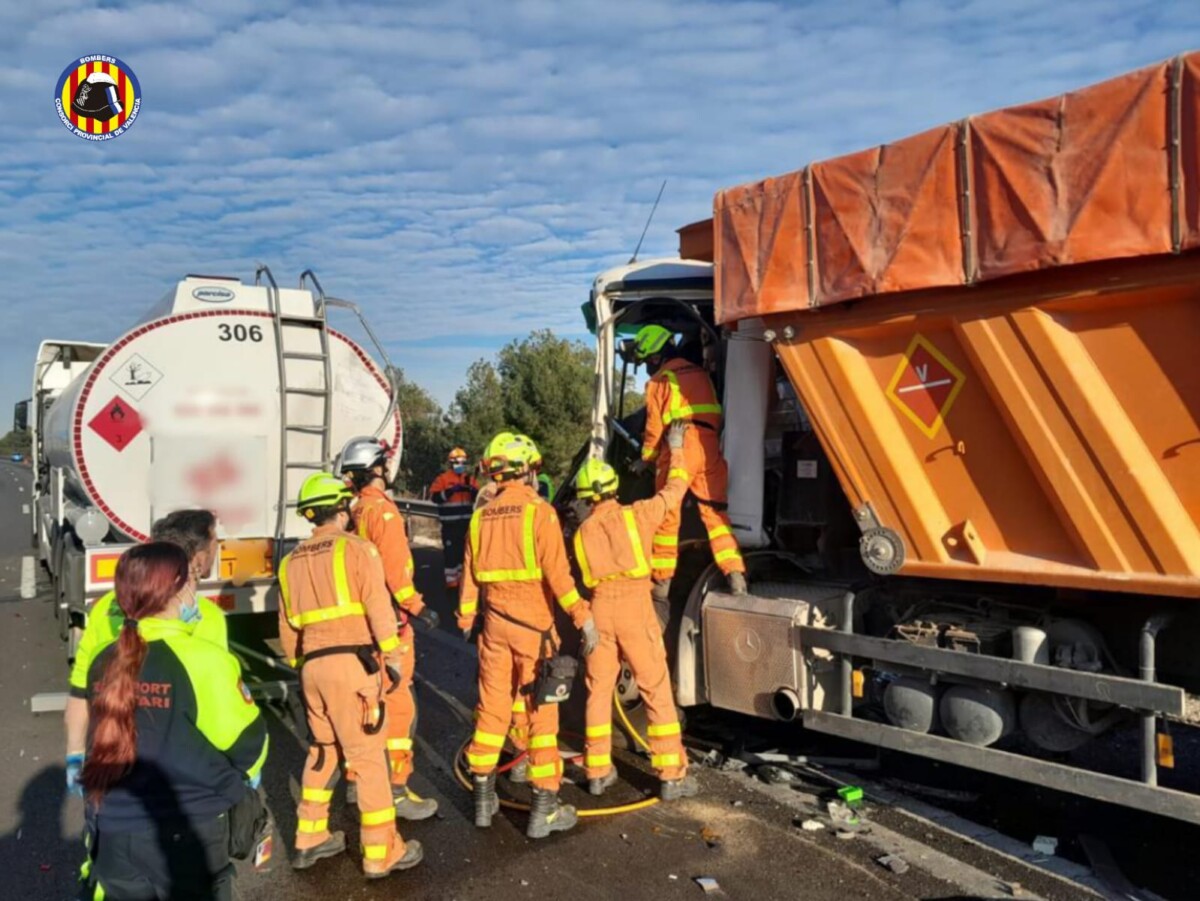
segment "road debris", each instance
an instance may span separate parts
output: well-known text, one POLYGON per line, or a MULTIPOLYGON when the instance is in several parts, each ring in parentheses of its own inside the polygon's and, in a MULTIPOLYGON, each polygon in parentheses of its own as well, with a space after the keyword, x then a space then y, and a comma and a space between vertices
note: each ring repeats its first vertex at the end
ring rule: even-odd
POLYGON ((710 827, 706 826, 701 831, 701 837, 706 844, 711 849, 715 849, 721 846, 723 842, 722 836, 710 827))
POLYGON ((710 877, 695 877, 694 880, 703 890, 706 895, 716 894, 721 891, 717 880, 710 877))
POLYGON ((799 823, 800 828, 807 832, 821 832, 825 830, 825 825, 820 821, 812 819, 806 819, 799 823))
POLYGON ((1037 836, 1032 844, 1033 850, 1038 853, 1050 856, 1054 856, 1057 852, 1058 844, 1057 838, 1046 836, 1037 836))
POLYGON ((848 785, 843 787, 838 790, 838 794, 845 803, 852 809, 856 809, 862 806, 864 798, 864 792, 862 788, 857 786, 848 785))
POLYGON ((859 832, 862 828, 862 822, 856 813, 842 801, 830 801, 826 807, 835 828, 840 832, 859 832))
POLYGON ((910 867, 908 863, 898 854, 888 854, 875 859, 877 864, 886 868, 897 875, 903 875, 909 871, 910 867))

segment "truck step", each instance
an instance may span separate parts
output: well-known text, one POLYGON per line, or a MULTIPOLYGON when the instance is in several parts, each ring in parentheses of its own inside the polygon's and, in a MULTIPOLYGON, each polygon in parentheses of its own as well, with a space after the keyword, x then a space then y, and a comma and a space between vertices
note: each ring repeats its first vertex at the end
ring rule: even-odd
POLYGON ((288 469, 307 469, 315 471, 323 471, 325 467, 325 463, 315 462, 289 462, 285 464, 288 469))
POLYGON ((285 428, 290 431, 319 435, 323 435, 326 430, 324 426, 316 425, 292 425, 288 424, 285 428))
POLYGON ((303 388, 291 388, 284 386, 284 393, 318 397, 326 397, 330 394, 326 389, 303 388))
POLYGON ((322 362, 326 359, 325 355, 314 353, 284 352, 281 356, 285 359, 305 360, 322 362))
POLYGON ((300 316, 289 314, 281 314, 277 317, 282 324, 303 324, 307 325, 324 323, 325 321, 322 317, 312 316, 300 316))

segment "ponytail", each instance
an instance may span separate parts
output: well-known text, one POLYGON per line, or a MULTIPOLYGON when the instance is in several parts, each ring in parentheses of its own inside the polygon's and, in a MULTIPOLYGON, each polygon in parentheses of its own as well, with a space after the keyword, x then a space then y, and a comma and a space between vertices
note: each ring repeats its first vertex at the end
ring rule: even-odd
POLYGON ((91 744, 80 779, 91 801, 97 804, 109 789, 129 772, 136 758, 137 733, 135 716, 137 704, 136 689, 139 675, 148 650, 146 643, 138 633, 136 620, 127 619, 117 641, 115 654, 106 667, 96 695, 92 701, 93 730, 91 744))
POLYGON ((138 620, 159 615, 188 582, 189 561, 186 553, 175 544, 157 542, 132 548, 124 553, 118 562, 115 575, 117 602, 126 618, 109 661, 91 699, 92 726, 89 747, 80 780, 91 801, 97 804, 110 789, 130 771, 136 759, 137 745, 137 684, 149 648, 138 632, 138 620))

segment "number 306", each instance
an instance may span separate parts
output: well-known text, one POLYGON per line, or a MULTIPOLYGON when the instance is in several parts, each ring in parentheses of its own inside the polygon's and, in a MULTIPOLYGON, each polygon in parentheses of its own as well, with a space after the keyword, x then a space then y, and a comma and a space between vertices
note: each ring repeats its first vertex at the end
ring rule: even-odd
POLYGON ((219 324, 219 339, 224 342, 233 341, 244 342, 248 340, 256 343, 263 341, 263 332, 259 325, 246 326, 241 324, 234 325, 224 324, 219 324))

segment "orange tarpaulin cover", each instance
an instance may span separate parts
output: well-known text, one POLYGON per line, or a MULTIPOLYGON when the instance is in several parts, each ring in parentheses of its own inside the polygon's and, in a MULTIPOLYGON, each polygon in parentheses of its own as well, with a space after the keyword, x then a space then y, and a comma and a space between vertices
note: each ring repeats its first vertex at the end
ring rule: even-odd
POLYGON ((1200 245, 1200 54, 1190 54, 1063 96, 981 115, 866 151, 811 165, 802 171, 718 192, 714 204, 718 320, 724 323, 747 317, 817 307, 875 295, 966 284, 1049 267, 1186 250, 1200 245))

